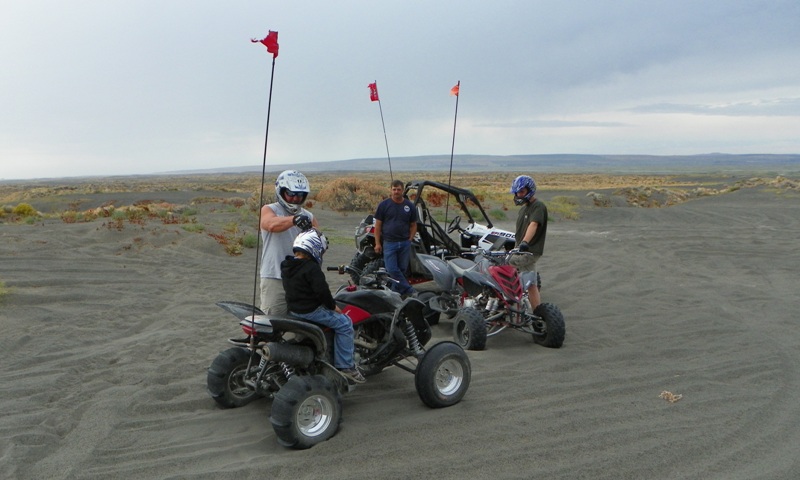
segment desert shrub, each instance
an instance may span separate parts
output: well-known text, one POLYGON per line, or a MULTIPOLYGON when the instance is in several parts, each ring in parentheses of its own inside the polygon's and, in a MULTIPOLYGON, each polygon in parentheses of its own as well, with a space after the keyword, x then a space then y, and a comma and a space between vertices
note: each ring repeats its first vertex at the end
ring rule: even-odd
POLYGON ((242 245, 246 248, 256 248, 258 241, 258 236, 253 233, 248 233, 244 235, 243 234, 242 239, 242 245))
POLYGON ((182 224, 181 228, 186 231, 192 233, 199 233, 204 231, 205 229, 205 225, 196 223, 191 223, 183 225, 182 224))
POLYGON ((507 216, 505 211, 501 209, 494 209, 490 211, 489 215, 492 220, 506 220, 507 216))
POLYGON ((387 190, 384 186, 354 178, 340 178, 327 183, 316 196, 317 201, 325 202, 331 209, 338 211, 372 211, 376 206, 385 196, 387 190))
POLYGON ((447 200, 448 194, 437 190, 426 192, 425 196, 425 200, 429 207, 441 207, 445 205, 445 201, 447 200))
POLYGON ((571 196, 555 196, 547 203, 548 213, 551 214, 555 214, 565 219, 576 220, 580 217, 578 211, 579 203, 577 197, 571 196))
POLYGON ((3 281, 0 281, 0 302, 1 304, 4 300, 5 296, 9 294, 11 290, 7 287, 3 281))
POLYGON ((225 202, 237 209, 240 208, 246 204, 246 200, 238 197, 236 198, 227 199, 225 202))
POLYGON ((34 207, 29 204, 25 203, 21 203, 12 208, 12 214, 22 217, 38 216, 38 211, 34 207))

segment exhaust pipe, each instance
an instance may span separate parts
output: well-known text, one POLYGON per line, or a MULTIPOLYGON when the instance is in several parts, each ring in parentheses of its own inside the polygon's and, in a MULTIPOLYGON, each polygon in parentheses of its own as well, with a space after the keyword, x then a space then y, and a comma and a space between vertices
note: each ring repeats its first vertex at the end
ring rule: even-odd
POLYGON ((308 366, 314 361, 315 353, 311 347, 299 345, 293 345, 271 342, 264 346, 265 357, 269 360, 279 363, 284 363, 295 366, 308 366))

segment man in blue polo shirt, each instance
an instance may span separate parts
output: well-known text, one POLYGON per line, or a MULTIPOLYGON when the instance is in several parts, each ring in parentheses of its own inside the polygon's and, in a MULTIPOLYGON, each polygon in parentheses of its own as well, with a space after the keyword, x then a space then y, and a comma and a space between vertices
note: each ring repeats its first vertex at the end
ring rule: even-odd
POLYGON ((403 182, 399 180, 394 180, 391 185, 391 196, 380 203, 374 216, 375 220, 375 252, 381 255, 382 251, 386 270, 390 277, 400 282, 391 286, 392 289, 403 295, 412 295, 416 292, 410 285, 405 277, 404 272, 409 268, 411 249, 411 241, 417 232, 417 217, 416 210, 411 202, 403 196, 404 188, 403 182))

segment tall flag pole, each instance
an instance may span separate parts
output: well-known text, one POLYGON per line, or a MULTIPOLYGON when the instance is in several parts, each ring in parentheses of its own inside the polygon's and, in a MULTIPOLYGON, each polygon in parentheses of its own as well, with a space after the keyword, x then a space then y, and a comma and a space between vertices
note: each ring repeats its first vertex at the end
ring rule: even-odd
MULTIPOLYGON (((448 186, 452 185, 451 184, 452 171, 453 165, 454 149, 456 129, 458 108, 458 103, 460 91, 460 81, 458 81, 456 85, 450 89, 450 94, 456 97, 455 109, 454 124, 452 140, 451 147, 450 166, 448 180, 448 186)), ((447 198, 445 213, 445 225, 447 222, 447 216, 449 204, 449 194, 447 198)))
POLYGON ((393 181, 393 176, 389 151, 388 143, 385 126, 380 99, 378 93, 377 85, 377 81, 369 84, 368 87, 370 91, 370 100, 374 102, 377 101, 379 105, 379 107, 385 142, 391 180, 393 181))
MULTIPOLYGON (((258 215, 258 220, 256 253, 255 272, 253 295, 253 305, 255 309, 257 294, 259 271, 260 248, 261 236, 260 232, 261 216, 261 208, 264 203, 264 189, 266 170, 266 163, 268 139, 270 120, 271 105, 275 67, 275 61, 278 55, 279 50, 278 37, 278 32, 270 30, 267 36, 260 40, 256 39, 251 39, 251 43, 260 43, 264 45, 269 53, 272 53, 272 61, 269 90, 264 143, 262 166, 262 171, 258 215)), ((255 311, 254 309, 251 319, 255 318, 255 311)))

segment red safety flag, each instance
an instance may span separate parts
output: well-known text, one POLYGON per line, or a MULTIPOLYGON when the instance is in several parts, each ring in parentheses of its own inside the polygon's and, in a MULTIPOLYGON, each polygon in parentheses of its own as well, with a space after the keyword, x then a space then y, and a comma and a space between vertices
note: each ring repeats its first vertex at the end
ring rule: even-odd
POLYGON ((278 31, 269 31, 268 35, 264 38, 260 40, 255 39, 251 39, 251 42, 256 43, 262 43, 266 47, 268 52, 273 54, 273 58, 277 58, 279 49, 278 38, 278 31))
POLYGON ((377 84, 375 83, 371 83, 367 86, 370 90, 370 100, 374 102, 375 101, 379 101, 378 91, 377 88, 377 84))
POLYGON ((459 86, 458 84, 451 88, 450 93, 451 95, 458 96, 459 94, 459 86))

